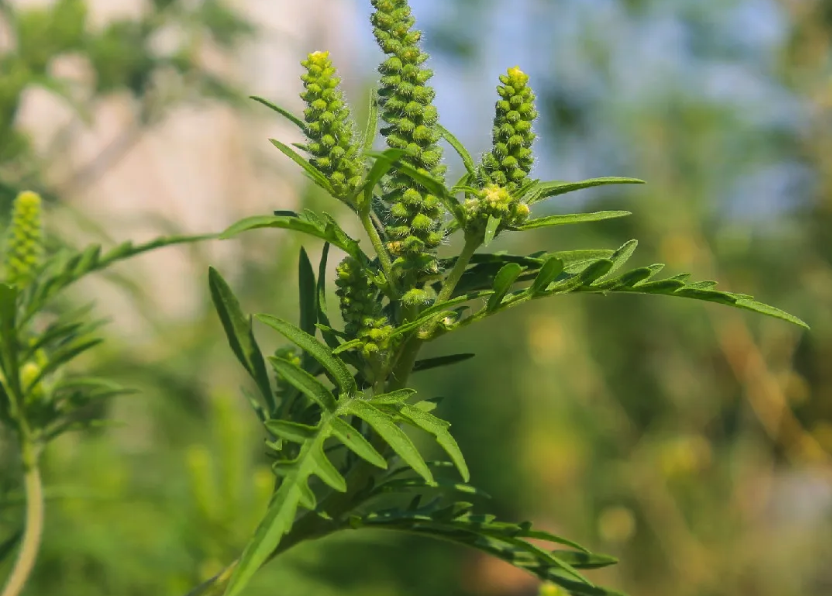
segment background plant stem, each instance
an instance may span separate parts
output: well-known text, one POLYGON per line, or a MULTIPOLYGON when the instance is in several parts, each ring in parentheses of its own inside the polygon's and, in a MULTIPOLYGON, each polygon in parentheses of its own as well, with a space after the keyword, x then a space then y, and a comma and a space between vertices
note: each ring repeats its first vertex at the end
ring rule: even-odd
POLYGON ((34 567, 40 546, 43 529, 44 515, 44 507, 43 488, 39 469, 34 447, 29 442, 24 442, 23 449, 23 458, 25 469, 24 483, 26 499, 26 522, 24 535, 18 556, 11 574, 0 596, 18 596, 22 591, 34 567))

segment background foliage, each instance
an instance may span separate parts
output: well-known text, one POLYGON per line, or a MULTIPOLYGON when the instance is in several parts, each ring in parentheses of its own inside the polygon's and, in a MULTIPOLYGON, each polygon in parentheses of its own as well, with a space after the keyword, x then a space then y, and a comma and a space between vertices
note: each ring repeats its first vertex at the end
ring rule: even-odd
MULTIPOLYGON (((413 1, 437 71, 438 106, 444 122, 469 145, 486 149, 491 103, 482 101, 499 71, 518 63, 531 75, 542 117, 538 129, 546 143, 534 173, 541 178, 575 179, 631 173, 649 185, 571 195, 563 212, 586 200, 595 209, 628 209, 636 215, 573 230, 561 228, 527 234, 528 247, 501 236, 495 246, 529 252, 540 247, 617 247, 630 237, 642 238, 637 265, 662 262, 796 313, 814 327, 809 335, 780 322, 695 303, 631 296, 564 298, 513 311, 433 347, 437 354, 476 349, 476 359, 416 380, 420 391, 447 397, 442 406, 468 459, 475 483, 493 495, 495 512, 541 525, 621 557, 622 564, 596 577, 638 596, 821 595, 831 591, 832 513, 832 267, 831 56, 832 15, 822 0, 685 0, 671 3, 647 0, 541 0, 521 3, 480 0, 413 1)), ((110 415, 124 426, 65 438, 47 452, 44 473, 51 506, 42 558, 27 594, 181 593, 238 555, 272 487, 255 421, 238 395, 239 375, 209 304, 205 277, 193 279, 204 301, 187 319, 172 321, 145 314, 141 342, 114 331, 89 367, 141 391, 116 403, 110 415)), ((233 55, 237 35, 262 36, 221 2, 152 2, 143 16, 94 27, 85 20, 82 0, 60 0, 47 8, 16 11, 15 41, 0 53, 0 178, 6 198, 27 184, 60 202, 63 189, 45 174, 60 152, 44 151, 14 125, 20 96, 33 85, 45 86, 94 120, 97 99, 118 89, 131 95, 149 127, 172 101, 236 100, 234 87, 202 71, 195 49, 207 37, 233 55), (95 73, 94 84, 70 91, 48 74, 55 55, 85 54, 95 73), (163 25, 194 33, 182 47, 161 55, 143 41, 163 25), (159 100, 172 88, 188 91, 159 100)), ((536 593, 535 582, 505 566, 441 544, 367 533, 303 546, 255 579, 251 594, 289 594, 447 595, 536 593)), ((296 293, 292 272, 298 237, 264 233, 245 243, 245 267, 234 288, 251 308, 290 315, 296 293)), ((0 501, 0 542, 19 528, 19 495, 8 489, 0 501)), ((138 280, 128 288, 137 304, 159 290, 138 280)), ((0 486, 16 486, 18 471, 0 459, 0 486)), ((369 7, 359 2, 356 19, 365 28, 369 7)), ((312 189, 300 189, 303 201, 321 201, 312 189)), ((207 258, 202 248, 188 253, 200 265, 207 258)))

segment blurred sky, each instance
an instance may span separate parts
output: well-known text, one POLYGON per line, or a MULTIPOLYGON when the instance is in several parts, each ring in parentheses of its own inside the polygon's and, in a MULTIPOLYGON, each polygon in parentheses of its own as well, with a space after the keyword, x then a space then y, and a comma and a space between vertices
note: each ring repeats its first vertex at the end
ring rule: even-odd
MULTIPOLYGON (((563 95, 594 103, 593 114, 598 119, 580 138, 540 139, 535 175, 544 179, 572 179, 608 175, 639 175, 628 169, 627 150, 636 139, 623 136, 612 121, 630 111, 665 110, 675 101, 711 103, 729 111, 750 131, 800 127, 808 121, 808 111, 776 81, 776 52, 788 33, 787 20, 774 0, 718 0, 725 8, 715 10, 708 0, 690 0, 627 2, 620 0, 516 0, 478 3, 486 8, 475 12, 467 30, 450 31, 454 13, 462 3, 443 0, 411 0, 418 27, 426 29, 426 48, 431 51, 437 102, 443 123, 477 153, 488 149, 497 77, 511 66, 518 65, 531 75, 533 84, 557 87, 563 95), (476 50, 463 61, 440 49, 451 44, 476 50), (641 14, 627 14, 627 5, 642 5, 641 14)), ((746 174, 720 197, 725 216, 767 218, 792 205, 789 191, 804 182, 805 172, 795 164, 779 162, 746 174)), ((381 56, 371 34, 369 1, 357 0, 353 32, 368 77, 381 56)))

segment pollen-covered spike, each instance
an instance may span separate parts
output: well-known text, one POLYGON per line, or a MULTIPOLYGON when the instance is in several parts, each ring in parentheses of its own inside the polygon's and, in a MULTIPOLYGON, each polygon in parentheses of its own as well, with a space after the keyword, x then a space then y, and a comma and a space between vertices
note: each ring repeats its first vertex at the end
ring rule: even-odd
MULTIPOLYGON (((444 179, 445 167, 441 164, 442 152, 437 143, 440 137, 436 125, 438 118, 437 110, 432 104, 436 92, 427 84, 433 73, 422 66, 428 57, 419 47, 421 32, 413 28, 415 21, 406 0, 371 0, 375 10, 371 18, 375 36, 381 49, 388 57, 378 69, 382 77, 379 92, 382 119, 388 124, 380 130, 389 147, 405 150, 404 162, 426 172, 440 181, 444 179)), ((433 272, 438 268, 433 253, 438 245, 436 233, 442 223, 443 205, 425 189, 394 169, 389 179, 385 181, 384 201, 390 205, 390 212, 395 214, 395 220, 390 222, 388 236, 395 239, 388 243, 388 248, 396 257, 403 257, 406 270, 433 272), (409 233, 403 239, 400 232, 404 226, 409 233)))
POLYGON ((42 200, 38 194, 30 191, 26 191, 19 194, 14 202, 11 225, 8 230, 5 249, 5 273, 7 282, 22 287, 30 283, 42 263, 44 247, 41 213, 42 209, 42 200))
POLYGON ((340 306, 345 325, 345 332, 351 337, 362 340, 362 349, 366 357, 388 349, 393 328, 382 311, 379 290, 371 281, 367 271, 352 257, 347 257, 338 265, 336 283, 338 289, 336 293, 340 299, 340 306))
POLYGON ((493 149, 483 157, 480 170, 481 188, 490 183, 505 187, 510 191, 517 189, 525 182, 533 164, 533 156, 531 150, 535 135, 532 131, 532 125, 537 116, 534 104, 535 96, 528 83, 529 77, 518 67, 511 67, 500 79, 501 84, 497 89, 501 99, 496 102, 496 111, 493 130, 493 149))
POLYGON ((355 126, 340 87, 340 82, 328 53, 319 51, 310 54, 302 64, 307 72, 301 77, 306 91, 300 94, 307 106, 304 114, 306 135, 309 140, 307 147, 312 156, 309 162, 328 178, 337 198, 346 202, 361 185, 363 168, 358 146, 355 140, 355 126))

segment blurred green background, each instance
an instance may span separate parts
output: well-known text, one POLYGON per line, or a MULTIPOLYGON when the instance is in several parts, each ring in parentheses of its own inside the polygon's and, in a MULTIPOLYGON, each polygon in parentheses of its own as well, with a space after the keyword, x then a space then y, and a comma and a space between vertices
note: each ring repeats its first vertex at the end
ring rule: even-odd
MULTIPOLYGON (((563 297, 515 310, 431 346, 434 355, 475 350, 477 358, 447 370, 416 376, 418 390, 447 397, 442 406, 494 513, 534 523, 620 557, 621 565, 592 575, 637 596, 825 596, 832 591, 832 201, 832 3, 819 0, 411 0, 432 58, 442 122, 477 153, 488 148, 497 74, 517 63, 532 76, 540 111, 537 177, 569 180, 604 175, 640 176, 648 186, 582 192, 541 206, 551 212, 609 208, 632 210, 628 219, 500 238, 497 248, 526 253, 544 249, 617 247, 634 236, 642 241, 634 263, 666 262, 671 274, 686 271, 796 313, 814 328, 806 334, 784 323, 714 306, 657 297, 563 297)), ((135 239, 170 231, 219 231, 240 217, 303 204, 347 215, 315 190, 265 141, 268 135, 296 141, 290 128, 243 97, 255 92, 298 109, 300 61, 310 50, 331 49, 360 118, 380 55, 372 44, 367 0, 0 1, 0 213, 20 188, 39 190, 50 200, 49 231, 57 241, 77 243, 135 239)), ((105 346, 85 361, 88 367, 140 390, 110 407, 111 428, 63 438, 46 453, 47 525, 43 552, 26 594, 105 595, 181 594, 237 556, 260 516, 272 484, 257 423, 238 390, 245 378, 226 346, 207 294, 206 267, 212 262, 230 279, 247 310, 294 317, 298 237, 266 230, 232 241, 169 250, 137 260, 75 290, 77 302, 93 300, 110 320, 105 346)), ((349 533, 296 549, 260 574, 249 592, 254 595, 529 596, 538 592, 533 578, 471 552, 408 537, 349 533)), ((0 542, 20 528, 19 471, 6 436, 0 440, 0 542)), ((322 247, 303 240, 314 259, 322 247)))

